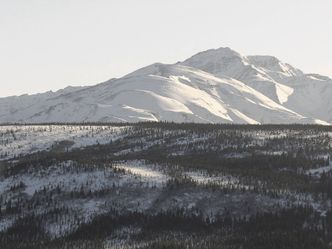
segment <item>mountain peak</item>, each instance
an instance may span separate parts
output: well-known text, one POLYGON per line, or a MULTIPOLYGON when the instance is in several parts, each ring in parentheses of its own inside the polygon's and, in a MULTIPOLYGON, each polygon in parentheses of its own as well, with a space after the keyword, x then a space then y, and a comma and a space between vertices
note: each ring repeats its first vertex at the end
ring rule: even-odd
POLYGON ((214 54, 217 56, 223 57, 225 58, 238 57, 242 57, 238 52, 228 47, 222 47, 215 49, 211 49, 201 53, 205 53, 214 54))
POLYGON ((198 53, 186 60, 186 61, 193 60, 204 60, 208 59, 209 61, 214 60, 219 60, 227 58, 238 58, 242 59, 244 57, 239 54, 239 53, 232 49, 228 47, 222 47, 215 49, 211 49, 204 51, 198 53))
POLYGON ((277 58, 273 56, 265 55, 255 55, 253 56, 249 56, 247 57, 250 63, 257 67, 263 68, 263 69, 275 72, 283 73, 286 76, 290 77, 303 75, 302 71, 296 68, 295 68, 289 64, 285 63, 281 61, 277 58))
POLYGON ((252 56, 248 56, 248 59, 255 64, 263 66, 269 65, 273 65, 281 63, 281 62, 277 57, 268 55, 250 55, 252 56))
POLYGON ((204 71, 217 75, 223 74, 224 75, 229 76, 228 72, 233 70, 237 68, 242 68, 248 66, 248 61, 246 57, 242 55, 228 47, 223 47, 216 49, 211 49, 197 54, 182 62, 182 65, 198 68, 204 71))

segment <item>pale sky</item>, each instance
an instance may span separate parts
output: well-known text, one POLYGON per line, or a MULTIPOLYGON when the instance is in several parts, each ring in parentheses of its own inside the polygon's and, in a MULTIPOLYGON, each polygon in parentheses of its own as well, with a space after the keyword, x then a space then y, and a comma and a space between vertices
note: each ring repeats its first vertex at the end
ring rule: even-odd
POLYGON ((120 77, 137 69, 155 62, 172 63, 185 59, 198 52, 212 48, 229 47, 245 55, 258 54, 273 55, 307 72, 313 72, 332 76, 332 0, 326 0, 117 0, 0 0, 0 96, 18 95, 25 93, 34 93, 60 89, 70 85, 90 85, 102 82, 114 77, 120 77))

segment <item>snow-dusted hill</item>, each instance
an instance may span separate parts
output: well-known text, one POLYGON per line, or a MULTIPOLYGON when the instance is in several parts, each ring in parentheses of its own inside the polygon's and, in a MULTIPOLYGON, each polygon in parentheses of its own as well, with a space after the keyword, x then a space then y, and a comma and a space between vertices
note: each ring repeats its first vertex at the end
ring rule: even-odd
POLYGON ((325 124, 332 123, 332 102, 330 98, 332 94, 332 80, 323 76, 311 74, 305 74, 301 71, 270 56, 243 56, 227 47, 199 53, 181 63, 169 65, 157 63, 138 70, 119 79, 114 79, 91 87, 75 88, 67 88, 54 93, 50 92, 39 94, 4 98, 0 98, 0 122, 20 122, 24 123, 43 122, 81 122, 85 121, 116 122, 160 121, 214 123, 314 123, 325 124))

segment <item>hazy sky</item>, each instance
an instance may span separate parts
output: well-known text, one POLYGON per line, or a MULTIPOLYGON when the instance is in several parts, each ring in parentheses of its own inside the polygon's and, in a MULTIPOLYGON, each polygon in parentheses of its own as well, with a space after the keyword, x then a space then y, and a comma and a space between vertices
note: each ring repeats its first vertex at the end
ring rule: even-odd
POLYGON ((173 63, 186 58, 200 51, 215 48, 228 46, 244 54, 266 54, 273 55, 307 72, 315 72, 332 76, 332 0, 176 0, 0 0, 0 96, 16 95, 26 93, 33 93, 63 88, 69 85, 82 85, 95 84, 114 77, 119 77, 141 67, 156 62, 173 63))

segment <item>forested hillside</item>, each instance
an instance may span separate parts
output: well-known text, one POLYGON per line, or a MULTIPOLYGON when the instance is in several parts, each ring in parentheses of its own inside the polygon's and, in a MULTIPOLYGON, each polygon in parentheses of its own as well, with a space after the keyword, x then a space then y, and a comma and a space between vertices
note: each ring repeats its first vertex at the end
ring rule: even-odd
POLYGON ((92 124, 0 125, 0 248, 34 248, 75 248, 79 249, 112 248, 240 248, 248 249, 268 248, 332 248, 332 163, 330 157, 332 153, 332 128, 327 126, 305 125, 227 125, 154 123, 92 124))

